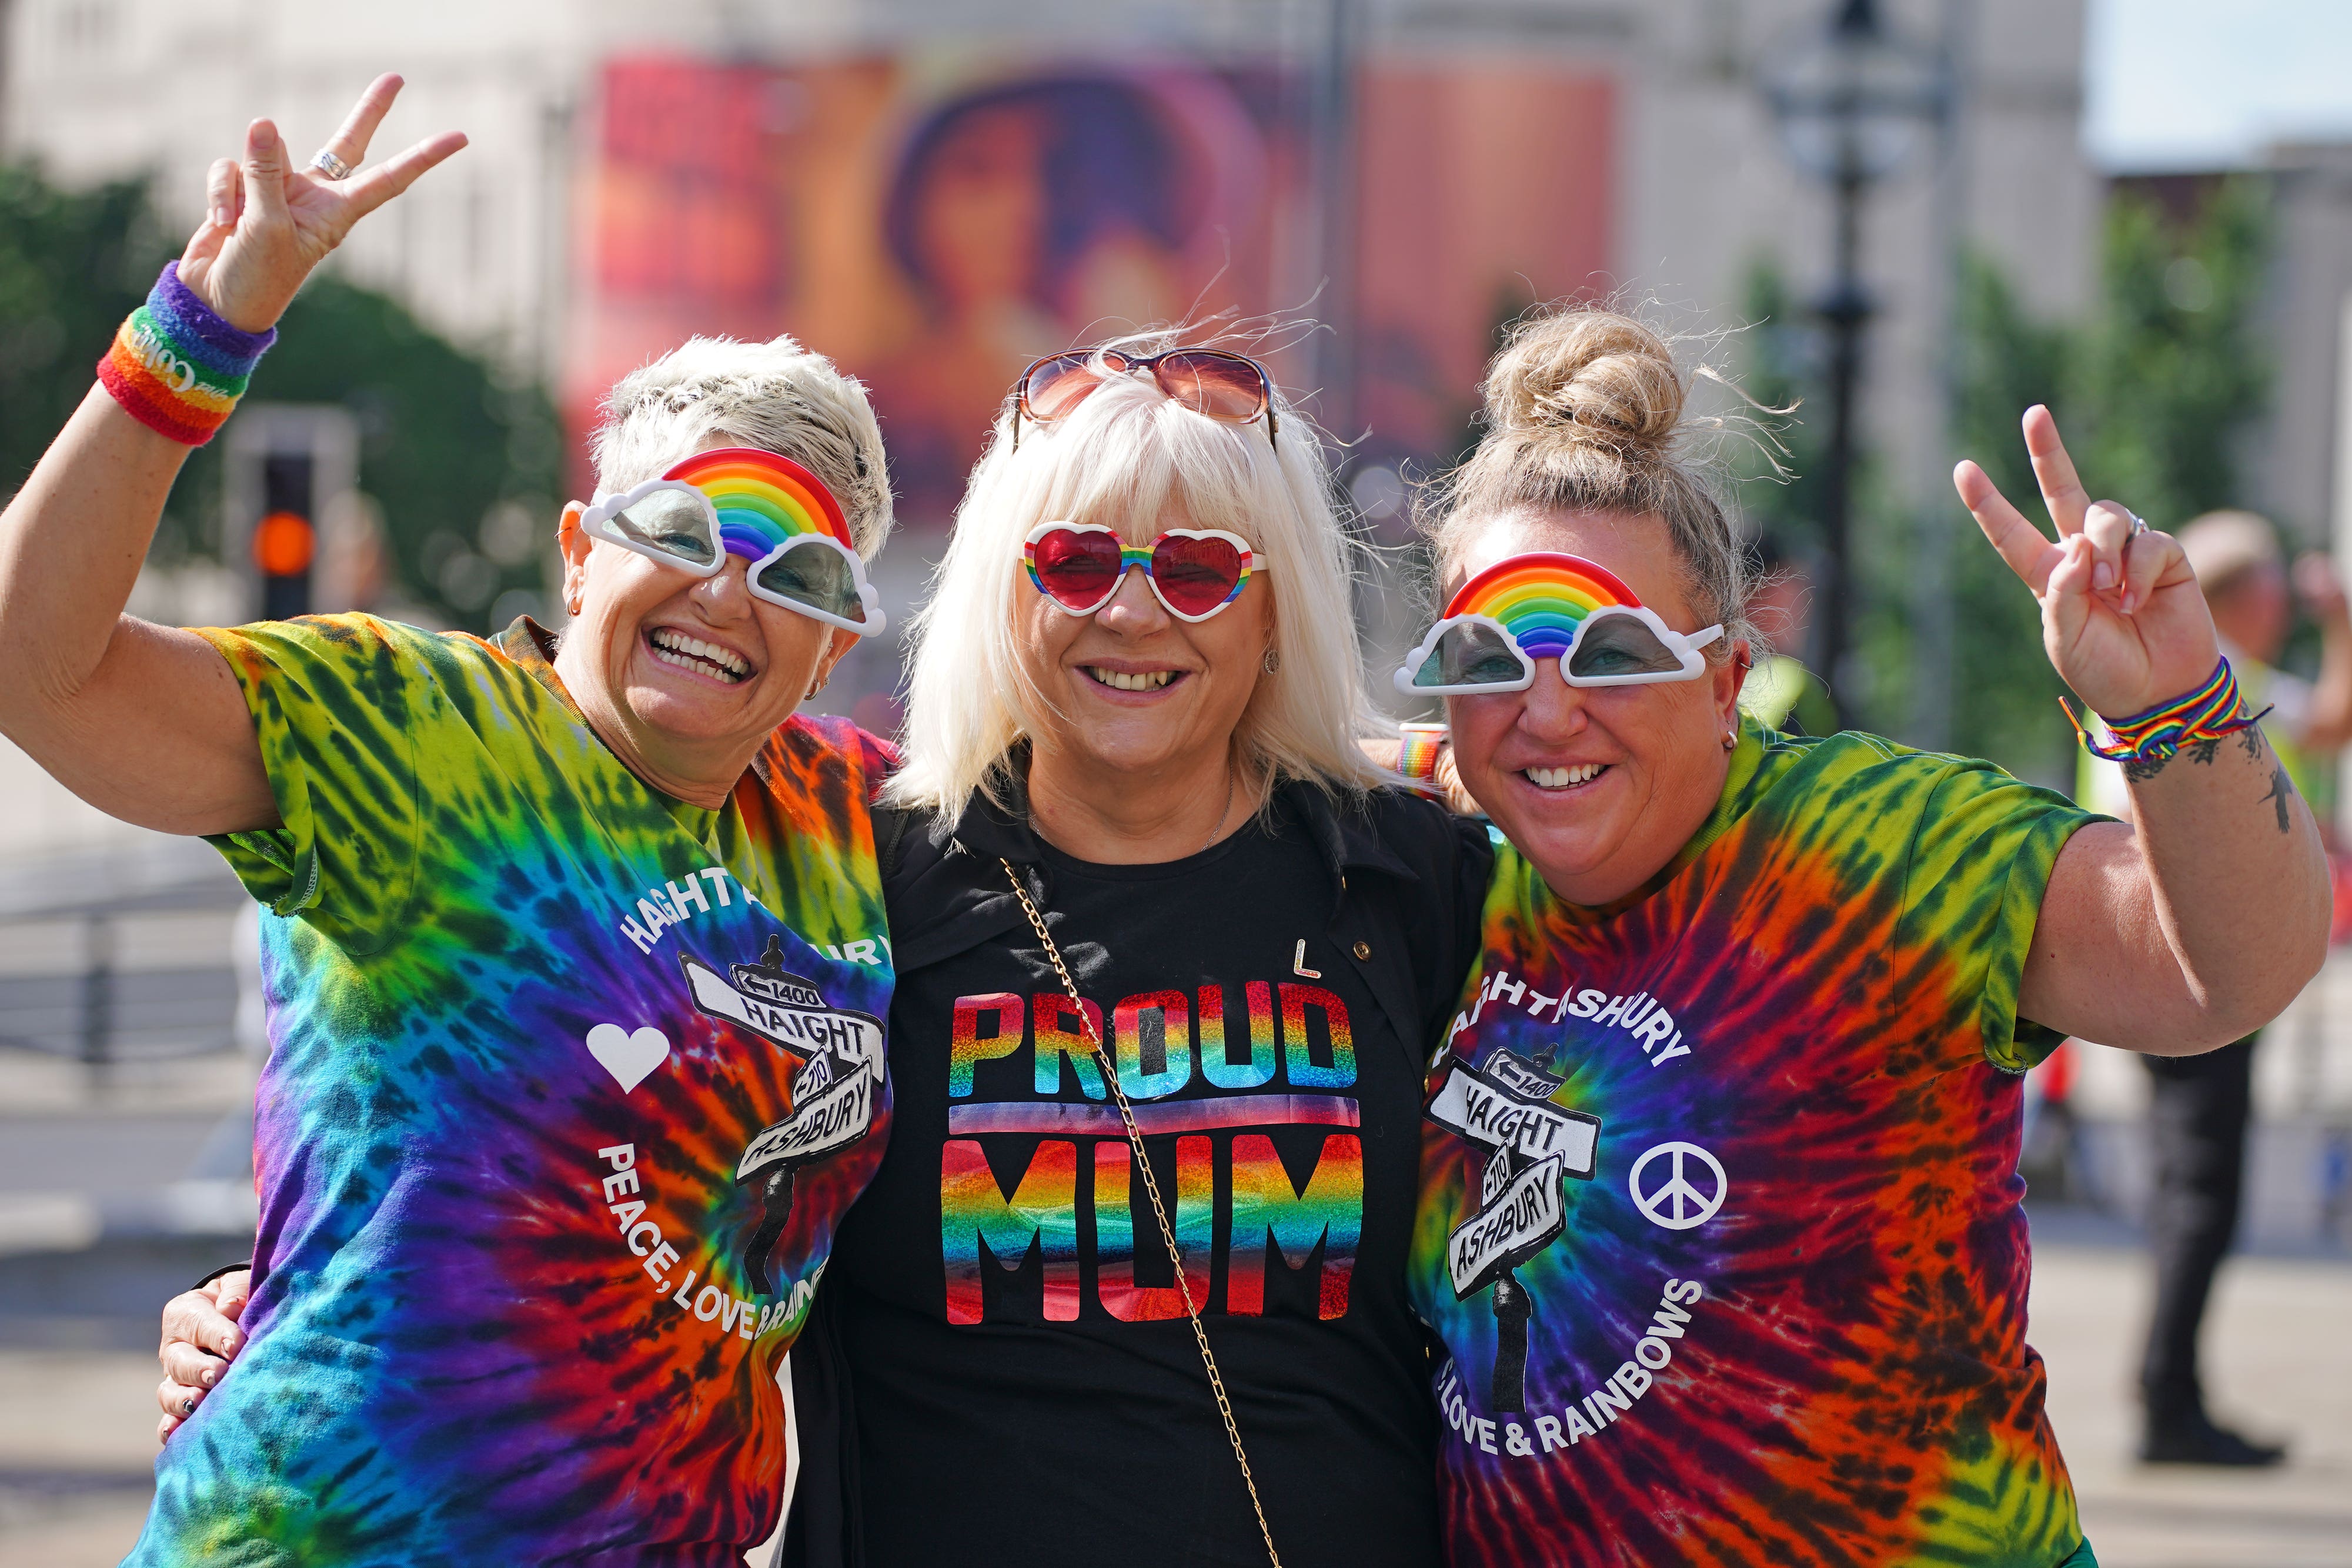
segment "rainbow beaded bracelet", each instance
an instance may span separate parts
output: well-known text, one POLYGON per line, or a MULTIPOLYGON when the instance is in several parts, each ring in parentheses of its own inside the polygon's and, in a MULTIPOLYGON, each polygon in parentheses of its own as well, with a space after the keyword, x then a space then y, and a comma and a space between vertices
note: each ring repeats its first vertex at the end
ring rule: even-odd
POLYGON ((2103 746, 2092 739, 2063 698, 2059 701, 2086 749, 2095 756, 2120 763, 2158 761, 2173 757, 2184 745, 2216 740, 2254 727, 2271 709, 2248 715, 2227 657, 2220 659, 2211 676, 2189 693, 2121 720, 2102 720, 2112 743, 2103 746))
POLYGON ((179 280, 176 261, 165 265, 145 304, 134 310, 120 328, 110 351, 97 366, 98 380, 130 414, 160 434, 191 446, 205 444, 226 421, 247 386, 252 371, 278 337, 274 329, 257 334, 244 331, 222 319, 179 280))

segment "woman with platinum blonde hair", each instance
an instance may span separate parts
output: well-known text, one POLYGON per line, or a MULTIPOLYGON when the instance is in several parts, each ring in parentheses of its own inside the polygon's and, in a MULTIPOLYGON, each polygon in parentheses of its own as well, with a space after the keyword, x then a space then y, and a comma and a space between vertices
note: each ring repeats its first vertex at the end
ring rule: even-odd
MULTIPOLYGON (((1019 742, 1055 725, 1077 695, 1066 675, 1024 659, 1017 607, 1034 587, 1026 573, 1005 566, 1022 560, 1035 530, 1059 518, 1146 518, 1245 539, 1255 556, 1251 575, 1270 580, 1228 627, 1264 625, 1259 680, 1234 688, 1248 699, 1232 730, 1231 768, 1261 786, 1278 776, 1332 789, 1368 789, 1380 779, 1357 746, 1377 725, 1366 695, 1350 596, 1359 546, 1337 525, 1320 444, 1305 421, 1278 402, 1268 405, 1275 438, 1236 441, 1233 426, 1202 415, 1148 375, 1108 374, 1046 430, 1015 409, 974 470, 929 603, 915 616, 904 767, 885 793, 890 804, 939 810, 958 810, 975 789, 1002 801, 1019 742)), ((1153 775, 1171 800, 1223 789, 1228 758, 1222 748, 1194 746, 1181 771, 1153 775)), ((1097 350, 1124 361, 1148 357, 1152 339, 1097 350)), ((1206 686, 1183 694, 1179 707, 1206 699, 1206 686)))
POLYGON ((905 763, 877 815, 898 980, 892 1015, 895 1123, 880 1171, 841 1232, 812 1326, 792 1360, 804 1458, 783 1561, 913 1567, 964 1558, 992 1527, 1024 1563, 1092 1564, 1108 1550, 1163 1561, 1374 1564, 1426 1564, 1435 1557, 1434 1431, 1422 1335, 1403 1292, 1423 1052, 1459 987, 1489 858, 1482 831, 1379 781, 1355 741, 1370 723, 1350 609, 1349 552, 1315 436, 1253 360, 1156 337, 1038 361, 1017 385, 965 497, 929 607, 919 616, 905 763))

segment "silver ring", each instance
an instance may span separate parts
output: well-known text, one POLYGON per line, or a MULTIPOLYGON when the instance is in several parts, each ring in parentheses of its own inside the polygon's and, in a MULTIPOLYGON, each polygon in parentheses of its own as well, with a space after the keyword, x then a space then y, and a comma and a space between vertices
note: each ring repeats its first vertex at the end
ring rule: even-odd
POLYGON ((2131 532, 2134 537, 2149 532, 2149 525, 2138 515, 2126 507, 2126 514, 2130 519, 2132 526, 2131 532))
POLYGON ((331 182, 339 182, 350 177, 352 167, 328 149, 321 149, 313 156, 310 166, 320 172, 331 182))

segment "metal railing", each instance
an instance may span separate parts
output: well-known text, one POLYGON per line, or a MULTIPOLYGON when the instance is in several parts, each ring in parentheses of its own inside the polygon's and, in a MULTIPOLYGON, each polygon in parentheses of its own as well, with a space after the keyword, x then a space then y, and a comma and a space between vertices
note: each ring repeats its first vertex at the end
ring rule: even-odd
POLYGON ((227 956, 193 963, 169 952, 141 952, 124 940, 124 917, 113 912, 86 911, 36 920, 0 922, 0 1049, 80 1062, 93 1090, 104 1090, 120 1068, 235 1051, 239 975, 227 956))

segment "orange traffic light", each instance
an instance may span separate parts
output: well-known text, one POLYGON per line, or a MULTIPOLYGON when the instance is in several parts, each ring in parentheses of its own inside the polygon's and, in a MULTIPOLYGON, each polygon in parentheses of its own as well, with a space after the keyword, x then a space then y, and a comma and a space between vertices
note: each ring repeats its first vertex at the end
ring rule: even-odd
POLYGON ((252 537, 252 551, 257 565, 266 576, 283 577, 298 575, 309 570, 316 551, 316 530, 309 519, 294 512, 278 511, 264 516, 256 526, 252 537))

